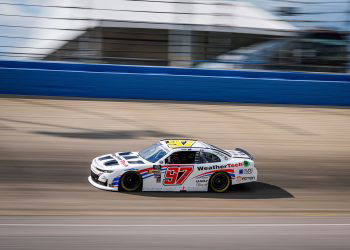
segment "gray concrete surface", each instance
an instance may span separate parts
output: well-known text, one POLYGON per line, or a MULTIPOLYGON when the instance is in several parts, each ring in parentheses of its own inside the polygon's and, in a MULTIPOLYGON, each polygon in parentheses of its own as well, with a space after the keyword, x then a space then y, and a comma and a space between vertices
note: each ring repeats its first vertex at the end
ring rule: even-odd
POLYGON ((350 217, 345 218, 333 217, 296 217, 292 218, 284 217, 194 217, 178 218, 157 216, 145 217, 124 217, 113 218, 89 217, 0 217, 0 249, 25 249, 30 250, 53 249, 140 249, 253 249, 277 249, 281 250, 288 249, 349 249, 350 241, 350 217))

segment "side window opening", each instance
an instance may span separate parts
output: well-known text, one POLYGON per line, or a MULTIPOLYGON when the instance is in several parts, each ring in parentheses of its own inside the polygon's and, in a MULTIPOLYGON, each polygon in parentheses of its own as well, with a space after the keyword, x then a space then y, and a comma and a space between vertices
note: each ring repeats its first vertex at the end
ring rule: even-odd
POLYGON ((165 161, 166 164, 194 164, 195 162, 196 155, 196 151, 178 151, 180 152, 176 152, 170 155, 165 161))
POLYGON ((201 154, 201 158, 206 162, 199 162, 202 163, 210 163, 221 162, 220 158, 216 155, 212 153, 206 152, 202 152, 201 154))

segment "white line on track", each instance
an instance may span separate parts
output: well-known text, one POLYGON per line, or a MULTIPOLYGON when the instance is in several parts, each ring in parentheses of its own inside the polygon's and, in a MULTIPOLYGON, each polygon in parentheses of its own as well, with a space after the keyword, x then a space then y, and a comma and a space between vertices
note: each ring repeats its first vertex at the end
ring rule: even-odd
POLYGON ((350 224, 328 224, 324 223, 320 224, 316 223, 310 224, 296 224, 291 224, 0 224, 0 227, 12 227, 10 226, 17 227, 204 227, 261 227, 292 227, 313 226, 350 226, 350 224))

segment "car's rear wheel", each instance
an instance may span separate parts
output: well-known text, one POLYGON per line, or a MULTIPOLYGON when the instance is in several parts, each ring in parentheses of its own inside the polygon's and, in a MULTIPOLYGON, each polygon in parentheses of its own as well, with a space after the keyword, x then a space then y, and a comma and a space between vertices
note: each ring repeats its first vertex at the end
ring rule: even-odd
POLYGON ((210 178, 209 183, 209 190, 211 191, 220 193, 228 191, 231 185, 231 181, 230 177, 227 173, 223 172, 217 172, 210 178))
POLYGON ((142 187, 142 180, 140 176, 140 175, 135 172, 128 172, 124 174, 123 174, 120 181, 121 191, 125 191, 129 192, 140 191, 142 187))

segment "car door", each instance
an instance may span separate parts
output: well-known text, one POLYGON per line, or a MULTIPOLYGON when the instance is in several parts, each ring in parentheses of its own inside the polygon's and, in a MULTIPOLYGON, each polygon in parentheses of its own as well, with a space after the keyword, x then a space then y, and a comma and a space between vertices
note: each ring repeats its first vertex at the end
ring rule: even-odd
POLYGON ((194 170, 195 164, 196 155, 198 151, 189 150, 178 151, 173 153, 166 158, 164 166, 165 168, 164 174, 162 174, 162 190, 167 191, 177 191, 186 190, 186 186, 187 180, 189 180, 194 170))

